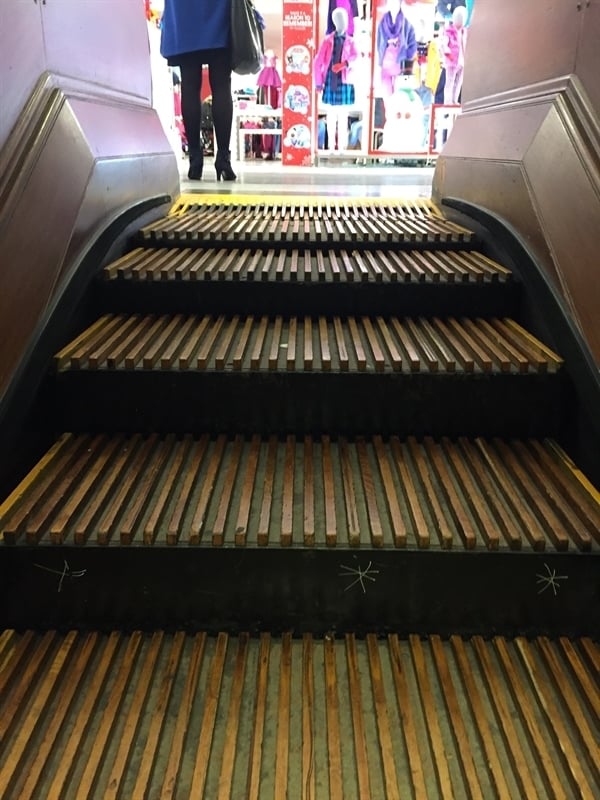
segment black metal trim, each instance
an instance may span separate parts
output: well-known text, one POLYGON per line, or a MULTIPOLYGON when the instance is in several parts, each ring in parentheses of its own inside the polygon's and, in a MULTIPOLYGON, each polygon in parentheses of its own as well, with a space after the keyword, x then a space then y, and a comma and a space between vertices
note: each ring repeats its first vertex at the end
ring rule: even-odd
POLYGON ((570 443, 575 449, 578 463, 596 484, 600 483, 600 372, 582 334, 572 319, 565 302, 551 282, 539 261, 521 234, 511 223, 488 209, 458 198, 448 197, 441 200, 443 206, 458 213, 457 218, 464 224, 477 222, 477 232, 484 244, 490 246, 495 258, 509 266, 523 287, 522 312, 527 326, 534 334, 554 347, 565 361, 563 371, 571 383, 575 403, 584 416, 577 431, 577 422, 571 419, 570 443))
MULTIPOLYGON (((0 467, 0 492, 6 492, 8 482, 19 478, 34 459, 48 444, 48 432, 42 434, 40 427, 28 421, 53 355, 80 327, 83 319, 90 320, 95 312, 91 307, 92 300, 88 295, 94 278, 106 263, 115 257, 116 248, 124 246, 140 225, 140 218, 146 217, 173 200, 170 195, 162 194, 145 199, 117 212, 99 231, 73 263, 69 276, 42 318, 33 334, 29 345, 0 401, 0 437, 2 456, 0 467)), ((155 218, 155 213, 148 221, 155 218)))

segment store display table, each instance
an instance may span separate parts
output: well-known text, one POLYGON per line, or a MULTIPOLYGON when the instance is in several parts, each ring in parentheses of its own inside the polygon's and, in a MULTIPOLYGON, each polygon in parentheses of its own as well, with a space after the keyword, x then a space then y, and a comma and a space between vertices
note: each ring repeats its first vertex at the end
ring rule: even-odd
POLYGON ((245 136, 250 135, 262 134, 267 135, 282 135, 282 129, 281 125, 282 109, 274 109, 269 106, 249 103, 234 107, 232 133, 232 150, 234 151, 236 160, 243 158, 245 151, 245 136), (269 119, 276 120, 278 124, 274 127, 265 127, 264 122, 269 119))

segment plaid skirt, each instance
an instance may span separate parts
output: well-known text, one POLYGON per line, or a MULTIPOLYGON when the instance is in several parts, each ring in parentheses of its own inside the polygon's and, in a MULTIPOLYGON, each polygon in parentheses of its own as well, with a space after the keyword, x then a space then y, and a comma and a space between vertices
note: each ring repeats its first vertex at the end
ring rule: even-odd
POLYGON ((353 84, 344 84, 341 80, 337 80, 337 85, 332 81, 333 75, 332 71, 328 69, 322 96, 322 102, 329 105, 353 105, 355 102, 355 90, 353 84))

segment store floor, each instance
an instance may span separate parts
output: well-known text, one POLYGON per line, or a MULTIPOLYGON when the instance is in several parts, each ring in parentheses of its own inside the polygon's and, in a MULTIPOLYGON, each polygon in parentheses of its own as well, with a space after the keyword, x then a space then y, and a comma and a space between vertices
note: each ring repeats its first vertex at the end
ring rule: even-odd
POLYGON ((181 193, 224 194, 294 194, 303 195, 312 194, 353 197, 426 198, 431 197, 431 186, 434 168, 430 167, 403 166, 395 164, 355 164, 351 160, 333 160, 328 164, 310 167, 283 166, 280 161, 245 161, 232 163, 239 178, 234 182, 216 182, 212 158, 205 159, 204 174, 201 181, 190 181, 187 177, 188 162, 186 158, 180 159, 181 193))

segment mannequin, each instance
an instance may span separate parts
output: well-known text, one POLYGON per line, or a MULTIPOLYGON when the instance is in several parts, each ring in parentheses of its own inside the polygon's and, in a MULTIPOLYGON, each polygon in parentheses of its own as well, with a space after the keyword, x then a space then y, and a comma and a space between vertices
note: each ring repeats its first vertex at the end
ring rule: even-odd
POLYGON ((443 51, 446 74, 445 79, 444 104, 458 104, 462 87, 464 67, 464 59, 467 35, 466 21, 467 17, 467 10, 465 6, 459 6, 453 10, 452 22, 448 25, 444 34, 444 42, 443 51))
POLYGON ((347 33, 352 36, 354 36, 354 20, 359 17, 358 0, 329 0, 328 16, 326 33, 328 34, 335 31, 335 26, 332 17, 335 8, 345 8, 348 13, 348 26, 347 33))
POLYGON ((358 52, 353 39, 348 33, 348 14, 345 8, 335 8, 332 13, 332 19, 336 31, 326 35, 315 58, 314 65, 315 84, 318 91, 323 91, 322 102, 325 108, 329 150, 333 150, 337 141, 337 149, 347 149, 348 137, 348 116, 347 107, 353 105, 355 101, 354 85, 350 82, 349 67, 358 57, 358 52))
POLYGON ((393 94, 394 90, 395 78, 400 74, 412 74, 413 62, 417 53, 417 43, 414 27, 402 12, 401 0, 388 0, 386 10, 377 26, 376 41, 377 63, 381 70, 381 84, 384 97, 393 94))

